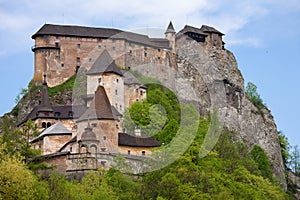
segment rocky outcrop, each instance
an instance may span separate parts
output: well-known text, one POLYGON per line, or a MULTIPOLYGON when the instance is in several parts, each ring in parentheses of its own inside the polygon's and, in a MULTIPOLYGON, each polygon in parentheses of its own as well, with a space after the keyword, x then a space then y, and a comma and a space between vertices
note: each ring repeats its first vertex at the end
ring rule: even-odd
POLYGON ((259 113, 257 108, 250 102, 245 94, 244 87, 244 80, 242 75, 238 68, 234 55, 230 51, 212 48, 207 49, 195 42, 186 42, 185 45, 178 47, 177 55, 179 59, 178 66, 179 71, 188 79, 195 76, 195 71, 198 72, 197 77, 192 79, 195 81, 194 87, 199 91, 199 98, 203 100, 199 102, 204 109, 209 109, 216 100, 218 104, 216 106, 220 111, 221 120, 228 129, 238 132, 239 137, 251 148, 255 143, 263 148, 267 154, 271 162, 274 173, 280 180, 281 187, 286 189, 285 170, 282 158, 276 124, 270 111, 266 108, 262 110, 263 114, 259 113), (223 95, 225 91, 225 98, 217 95, 223 95), (221 98, 221 102, 217 100, 221 98), (202 95, 203 93, 208 95, 202 95), (209 94, 210 98, 207 97, 209 94))
POLYGON ((285 176, 285 169, 282 158, 276 124, 270 111, 266 108, 262 109, 263 114, 258 112, 258 110, 249 100, 245 94, 244 87, 244 79, 238 67, 234 55, 229 51, 224 49, 208 48, 192 40, 187 40, 183 41, 177 41, 176 52, 177 59, 176 66, 172 66, 154 65, 145 67, 145 65, 139 66, 132 66, 132 69, 138 71, 145 76, 155 77, 165 86, 174 90, 187 101, 191 101, 196 103, 200 109, 200 114, 205 115, 213 107, 218 109, 221 121, 227 129, 237 132, 239 139, 243 141, 251 148, 255 143, 263 148, 268 156, 271 163, 274 174, 278 179, 281 187, 286 190, 287 188, 285 176))

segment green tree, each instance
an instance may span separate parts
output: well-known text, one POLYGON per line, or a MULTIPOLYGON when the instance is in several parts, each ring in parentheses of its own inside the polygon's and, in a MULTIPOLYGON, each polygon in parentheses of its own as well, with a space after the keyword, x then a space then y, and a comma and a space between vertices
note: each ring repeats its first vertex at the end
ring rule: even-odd
POLYGON ((296 145, 292 147, 292 150, 290 154, 290 158, 289 165, 293 172, 300 175, 300 152, 298 146, 299 145, 296 145))
POLYGON ((263 177, 268 179, 272 182, 273 181, 273 177, 271 169, 271 165, 267 156, 264 151, 260 146, 256 145, 254 145, 250 153, 251 153, 252 157, 257 164, 260 171, 263 177))
POLYGON ((254 83, 250 82, 248 82, 245 92, 247 96, 249 99, 258 110, 254 112, 260 114, 263 118, 264 116, 264 112, 261 110, 267 106, 263 103, 263 102, 258 92, 257 91, 257 87, 254 83))
POLYGON ((29 120, 27 122, 26 121, 22 127, 18 128, 15 123, 12 119, 6 116, 5 116, 2 121, 0 125, 0 130, 2 130, 2 137, 0 141, 0 143, 4 144, 5 142, 7 150, 6 148, 6 150, 10 156, 16 155, 20 155, 25 163, 29 165, 29 167, 33 169, 37 167, 32 161, 41 155, 41 154, 40 150, 34 149, 32 148, 30 143, 29 140, 34 137, 36 137, 39 133, 36 125, 33 121, 29 120))
POLYGON ((48 194, 48 187, 43 182, 39 182, 32 172, 27 167, 23 162, 21 158, 16 155, 11 156, 7 152, 7 148, 5 144, 0 144, 0 199, 40 199, 42 195, 43 197, 42 199, 48 199, 47 192, 48 194), (41 195, 43 193, 41 192, 45 192, 45 194, 41 195))
POLYGON ((290 152, 289 154, 290 146, 288 139, 283 133, 282 131, 278 131, 278 135, 281 149, 281 152, 284 164, 286 165, 284 166, 288 166, 288 162, 290 158, 290 152))

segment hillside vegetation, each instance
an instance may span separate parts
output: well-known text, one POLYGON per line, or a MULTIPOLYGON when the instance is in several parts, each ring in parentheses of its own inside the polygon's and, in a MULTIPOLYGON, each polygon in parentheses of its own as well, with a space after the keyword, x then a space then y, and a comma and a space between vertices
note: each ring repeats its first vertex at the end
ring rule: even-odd
MULTIPOLYGON (((42 179, 28 168, 28 162, 24 163, 24 156, 18 150, 11 153, 8 148, 13 149, 14 143, 10 142, 11 138, 4 136, 16 131, 13 122, 1 123, 1 129, 5 126, 3 135, 0 139, 0 199, 117 199, 200 199, 273 199, 290 199, 278 185, 270 170, 270 163, 262 148, 255 146, 249 151, 242 142, 234 142, 236 133, 224 130, 212 151, 204 158, 199 158, 199 152, 210 123, 210 119, 200 118, 197 134, 187 151, 172 164, 160 170, 137 176, 123 174, 114 167, 107 171, 100 169, 96 172, 91 172, 83 178, 81 182, 75 181, 67 181, 65 177, 54 172, 46 179, 42 179)), ((163 123, 157 121, 150 124, 157 126, 159 131, 155 138, 166 144, 170 142, 179 128, 180 116, 180 108, 176 98, 172 92, 157 85, 148 86, 148 96, 146 101, 134 104, 127 112, 127 117, 129 112, 135 123, 141 126, 146 126, 150 121, 149 113, 153 116, 163 116, 163 123), (165 111, 155 108, 151 110, 150 106, 158 103, 163 106, 165 111)), ((28 147, 28 142, 17 147, 22 150, 22 145, 28 147)))

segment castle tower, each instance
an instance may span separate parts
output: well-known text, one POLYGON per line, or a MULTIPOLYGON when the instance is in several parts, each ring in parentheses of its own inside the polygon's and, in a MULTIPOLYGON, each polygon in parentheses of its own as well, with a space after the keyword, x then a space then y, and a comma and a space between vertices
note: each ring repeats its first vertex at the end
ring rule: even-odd
POLYGON ((176 33, 172 23, 171 20, 166 30, 165 35, 166 39, 169 40, 170 44, 169 42, 169 47, 172 48, 172 52, 175 53, 175 33, 176 33))
POLYGON ((53 109, 51 105, 49 96, 48 92, 46 79, 46 75, 44 73, 44 79, 42 93, 42 99, 40 105, 38 107, 37 113, 38 117, 53 117, 53 109))
POLYGON ((104 50, 87 73, 87 95, 93 95, 97 89, 99 85, 104 87, 111 105, 115 107, 122 114, 124 110, 124 83, 123 74, 121 70, 117 66, 107 50, 104 50))
POLYGON ((78 126, 77 130, 78 132, 77 137, 78 141, 82 141, 87 138, 83 135, 86 127, 89 127, 89 123, 92 125, 94 133, 96 134, 96 140, 99 141, 99 145, 100 151, 105 152, 117 152, 118 140, 118 127, 117 122, 113 115, 111 105, 108 97, 106 91, 103 86, 98 86, 94 94, 94 97, 90 106, 80 118, 76 121, 78 126))

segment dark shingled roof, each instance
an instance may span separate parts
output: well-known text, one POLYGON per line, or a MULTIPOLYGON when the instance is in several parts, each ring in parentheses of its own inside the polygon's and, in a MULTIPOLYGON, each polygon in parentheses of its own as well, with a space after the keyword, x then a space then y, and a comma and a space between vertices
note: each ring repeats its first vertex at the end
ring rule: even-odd
POLYGON ((24 123, 29 119, 34 120, 38 118, 43 118, 62 119, 76 119, 80 117, 86 110, 87 109, 85 106, 81 105, 64 105, 62 106, 52 106, 53 111, 54 115, 50 116, 38 116, 38 112, 39 106, 34 107, 33 109, 24 119, 18 126, 22 125, 24 123), (59 116, 56 116, 55 113, 59 113, 59 116), (69 114, 72 113, 72 115, 69 114))
POLYGON ((44 24, 32 37, 32 39, 34 39, 38 36, 50 35, 61 36, 81 37, 100 38, 107 38, 122 39, 127 41, 141 44, 151 46, 157 48, 165 48, 165 46, 160 46, 151 42, 148 36, 140 34, 129 32, 124 31, 116 29, 108 28, 100 28, 90 27, 80 26, 66 25, 62 25, 44 24))
POLYGON ((165 33, 175 33, 175 30, 173 25, 171 21, 170 22, 165 33))
POLYGON ((143 85, 143 83, 138 80, 131 72, 126 70, 122 70, 122 71, 124 78, 124 84, 127 85, 138 85, 142 86, 146 88, 147 87, 143 85))
MULTIPOLYGON (((42 98, 41 103, 38 107, 37 113, 38 112, 53 112, 53 109, 50 103, 50 99, 48 93, 47 84, 46 80, 45 79, 43 85, 42 90, 42 98)), ((46 77, 44 74, 44 76, 44 80, 46 77)))
POLYGON ((176 36, 180 36, 181 35, 189 32, 196 33, 202 35, 207 36, 208 34, 204 32, 200 29, 192 26, 186 25, 185 26, 185 27, 176 34, 176 36))
POLYGON ((89 75, 99 74, 106 73, 113 73, 117 74, 121 76, 123 75, 121 69, 119 69, 110 55, 106 49, 105 49, 97 59, 91 68, 86 74, 89 75))
POLYGON ((162 47, 166 49, 170 49, 169 42, 170 41, 164 38, 150 38, 150 40, 152 43, 162 47))
POLYGON ((223 34, 224 36, 224 34, 213 27, 206 25, 201 25, 203 26, 199 29, 201 30, 205 33, 216 33, 222 36, 223 34))
POLYGON ((98 86, 98 87, 95 93, 94 98, 91 105, 86 111, 78 120, 78 122, 83 121, 85 121, 89 119, 114 119, 113 113, 112 112, 111 105, 108 98, 104 88, 103 86, 98 86))
POLYGON ((32 39, 34 39, 38 36, 49 35, 54 35, 73 36, 82 37, 103 38, 107 38, 112 37, 112 36, 122 32, 121 30, 108 28, 96 28, 81 26, 66 25, 62 25, 44 24, 32 37, 32 39))
POLYGON ((121 146, 126 146, 143 147, 156 147, 161 146, 161 143, 158 141, 148 136, 135 136, 130 134, 124 133, 119 133, 118 136, 118 145, 121 146))

